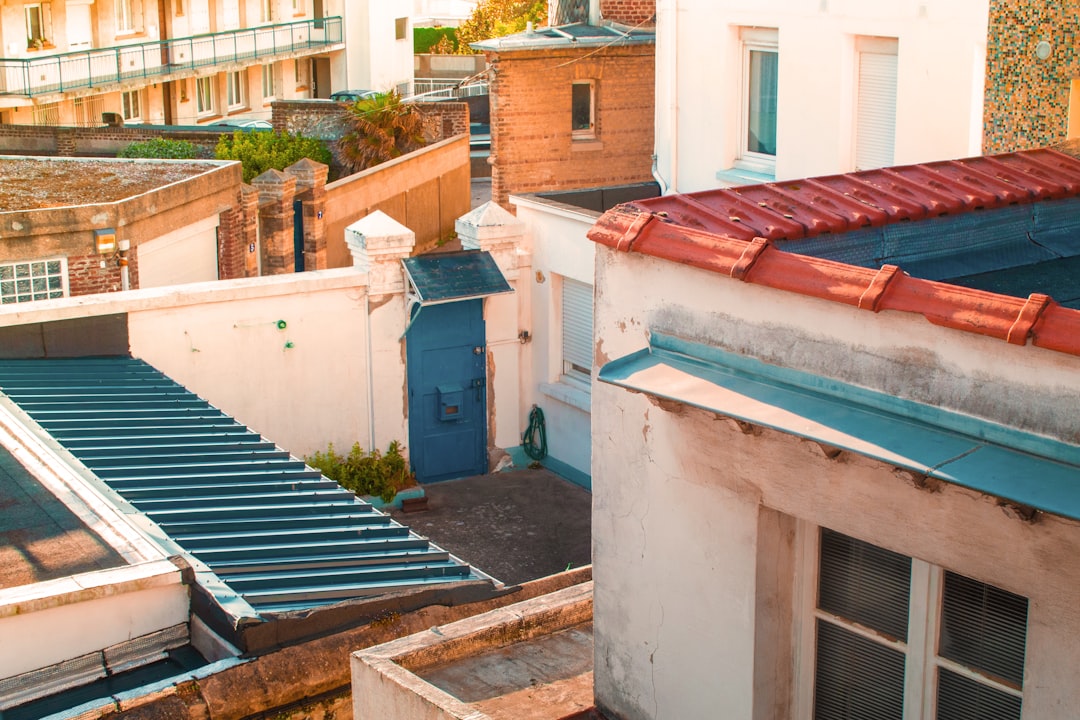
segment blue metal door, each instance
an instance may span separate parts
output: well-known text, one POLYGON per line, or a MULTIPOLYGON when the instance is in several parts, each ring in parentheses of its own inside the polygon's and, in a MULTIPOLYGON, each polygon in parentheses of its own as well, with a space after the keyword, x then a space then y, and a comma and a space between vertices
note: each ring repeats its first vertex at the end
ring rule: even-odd
POLYGON ((305 271, 304 240, 303 213, 303 204, 301 200, 294 200, 293 205, 294 215, 293 232, 294 248, 294 272, 301 272, 305 271))
POLYGON ((431 482, 482 474, 487 471, 486 355, 485 332, 481 298, 421 307, 407 333, 407 370, 409 413, 410 456, 414 471, 421 482, 431 482))

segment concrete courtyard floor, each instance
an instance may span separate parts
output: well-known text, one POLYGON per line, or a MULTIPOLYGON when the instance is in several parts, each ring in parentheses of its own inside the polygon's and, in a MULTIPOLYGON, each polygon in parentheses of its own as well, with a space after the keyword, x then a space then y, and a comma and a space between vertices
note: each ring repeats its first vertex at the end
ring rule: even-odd
POLYGON ((510 586, 588 564, 591 560, 591 493, 543 468, 516 470, 424 485, 429 509, 408 514, 396 509, 391 513, 394 518, 480 570, 510 586))

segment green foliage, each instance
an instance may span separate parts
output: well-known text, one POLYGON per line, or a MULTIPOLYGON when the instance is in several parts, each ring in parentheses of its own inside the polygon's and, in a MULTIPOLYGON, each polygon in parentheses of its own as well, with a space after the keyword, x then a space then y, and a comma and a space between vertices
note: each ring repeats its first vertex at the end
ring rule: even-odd
POLYGON ((116 155, 120 158, 144 158, 167 159, 195 159, 198 155, 198 148, 190 142, 183 140, 166 139, 158 137, 145 141, 132 143, 124 148, 116 155))
POLYGON ((350 129, 338 142, 343 162, 353 172, 358 172, 422 147, 425 143, 423 135, 423 119, 415 105, 401 102, 400 95, 392 91, 370 98, 362 99, 349 107, 350 115, 348 119, 350 129))
POLYGON ((230 134, 222 134, 215 149, 215 158, 226 160, 240 160, 243 168, 243 182, 248 183, 270 168, 281 170, 306 157, 318 162, 329 165, 332 159, 331 152, 322 141, 297 135, 267 131, 237 131, 230 134))
POLYGON ((345 488, 359 495, 376 496, 389 503, 400 490, 416 485, 416 480, 401 452, 401 445, 396 441, 392 441, 385 454, 376 449, 367 453, 355 442, 348 455, 342 456, 334 450, 333 443, 329 444, 326 452, 317 452, 305 458, 305 462, 345 488))
POLYGON ((524 31, 528 22, 532 22, 536 26, 547 24, 547 0, 481 0, 475 7, 470 17, 457 28, 458 53, 467 54, 474 52, 468 45, 471 43, 524 31))
POLYGON ((456 29, 452 27, 416 27, 414 31, 414 54, 432 53, 439 54, 451 54, 457 51, 457 40, 456 29))

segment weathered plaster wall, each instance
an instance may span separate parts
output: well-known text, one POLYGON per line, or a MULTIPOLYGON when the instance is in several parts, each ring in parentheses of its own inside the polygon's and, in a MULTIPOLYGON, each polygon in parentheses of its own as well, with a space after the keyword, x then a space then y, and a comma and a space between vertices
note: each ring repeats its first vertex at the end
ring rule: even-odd
POLYGON ((1046 146, 1066 139, 1071 102, 1078 102, 1069 96, 1072 84, 1080 74, 1080 53, 1076 41, 1080 20, 1080 2, 1073 0, 1046 2, 1039 0, 991 0, 987 49, 983 153, 995 153, 1046 146), (1050 54, 1044 59, 1038 58, 1037 49, 1041 42, 1048 42, 1050 54))
MULTIPOLYGON (((1068 669, 1080 662, 1080 652, 1069 639, 1080 630, 1080 613, 1073 600, 1080 591, 1080 570, 1071 559, 1080 547, 1080 523, 1044 514, 1027 523, 986 495, 945 483, 929 487, 885 464, 845 452, 831 460, 818 445, 778 431, 738 424, 716 415, 596 383, 592 396, 596 682, 598 703, 625 718, 694 717, 779 718, 802 697, 795 662, 809 649, 801 602, 799 553, 805 548, 793 529, 823 526, 926 561, 1030 598, 1024 717, 1055 718, 1080 700, 1068 669)), ((647 346, 649 332, 664 331, 796 368, 1057 435, 1076 439, 1077 419, 1066 409, 1080 400, 1080 363, 1076 358, 949 331, 900 313, 875 314, 759 287, 672 263, 597 249, 597 365, 647 346)))

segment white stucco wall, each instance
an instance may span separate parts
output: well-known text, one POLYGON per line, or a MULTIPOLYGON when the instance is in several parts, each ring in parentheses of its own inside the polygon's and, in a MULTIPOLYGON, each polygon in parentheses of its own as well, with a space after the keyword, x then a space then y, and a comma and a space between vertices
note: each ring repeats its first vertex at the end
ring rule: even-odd
POLYGON ((569 278, 592 286, 594 247, 585 235, 599 214, 533 199, 514 196, 510 199, 517 209, 517 216, 528 228, 528 245, 532 253, 532 278, 522 278, 522 283, 531 282, 531 331, 530 356, 527 371, 532 375, 523 377, 523 429, 527 421, 528 412, 534 403, 544 411, 549 455, 584 474, 590 473, 591 447, 589 431, 589 392, 580 386, 562 381, 561 326, 561 278, 569 278))
MULTIPOLYGON (((1029 606, 1023 718, 1058 718, 1080 703, 1080 693, 1068 671, 1080 662, 1080 651, 1071 640, 1080 629, 1080 612, 1073 601, 1080 591, 1080 570, 1072 559, 1080 546, 1080 523, 1043 513, 1033 524, 1003 510, 996 498, 948 484, 928 489, 889 465, 845 452, 831 460, 817 445, 771 429, 742 427, 717 415, 597 383, 592 390, 596 691, 599 704, 626 718, 715 717, 736 718, 809 717, 807 681, 793 672, 793 659, 813 654, 811 621, 797 589, 805 579, 799 535, 782 529, 827 527, 1027 597, 1029 606), (760 522, 764 512, 788 522, 760 522)), ((697 269, 598 248, 597 365, 646 347, 649 332, 664 332, 761 359, 1006 422, 1017 421, 1048 434, 1076 435, 1080 420, 1067 410, 1080 400, 1080 359, 932 326, 919 316, 890 312, 877 314, 749 284, 697 269)))
POLYGON ((855 38, 861 35, 898 38, 895 165, 979 154, 980 150, 988 0, 908 0, 872 4, 853 0, 761 0, 752 4, 736 0, 658 0, 656 71, 656 149, 659 171, 669 185, 684 193, 718 186, 717 172, 733 167, 739 145, 742 77, 739 28, 749 27, 777 28, 779 52, 776 179, 791 179, 853 170, 856 76, 855 38))
POLYGON ((0 678, 6 678, 85 655, 168 627, 189 622, 189 591, 182 582, 180 570, 167 559, 85 574, 0 591, 0 636, 7 651, 0 653, 0 678))
POLYGON ((411 80, 413 71, 412 0, 333 0, 327 4, 336 14, 344 17, 346 52, 345 73, 335 69, 333 79, 335 89, 368 89, 382 91, 394 89, 396 85, 411 80), (395 39, 395 18, 410 17, 404 40, 395 39))

